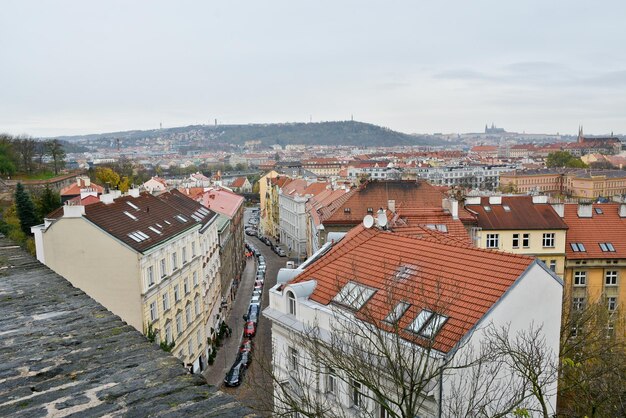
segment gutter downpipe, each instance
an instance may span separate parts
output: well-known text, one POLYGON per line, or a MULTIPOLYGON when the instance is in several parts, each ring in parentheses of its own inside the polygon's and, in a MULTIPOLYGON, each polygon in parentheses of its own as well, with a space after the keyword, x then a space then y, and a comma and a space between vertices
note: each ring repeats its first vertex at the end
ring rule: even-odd
POLYGON ((443 369, 440 370, 439 383, 439 398, 438 405, 439 403, 438 414, 438 418, 442 418, 442 401, 443 389, 442 385, 443 381, 443 369))

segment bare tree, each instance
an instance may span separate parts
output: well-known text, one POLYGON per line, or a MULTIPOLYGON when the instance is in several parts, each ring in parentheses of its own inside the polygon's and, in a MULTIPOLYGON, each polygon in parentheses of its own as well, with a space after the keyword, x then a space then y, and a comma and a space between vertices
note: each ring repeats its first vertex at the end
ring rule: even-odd
POLYGON ((367 294, 358 294, 347 300, 331 302, 332 317, 325 326, 315 323, 306 324, 299 332, 290 331, 289 339, 294 347, 275 347, 272 371, 274 410, 276 416, 338 417, 349 416, 406 417, 439 415, 444 416, 490 417, 504 416, 513 412, 547 410, 545 389, 556 380, 556 353, 549 354, 539 326, 518 334, 510 341, 507 328, 497 329, 490 325, 480 331, 488 338, 478 347, 471 347, 467 338, 452 350, 445 352, 436 339, 439 321, 445 321, 451 307, 462 293, 452 284, 440 281, 435 289, 426 289, 412 280, 398 280, 399 272, 383 288, 387 290, 385 298, 368 300, 367 294), (432 332, 414 332, 407 330, 406 321, 399 320, 405 312, 404 300, 408 300, 408 294, 414 301, 417 294, 425 310, 433 314, 427 320, 432 332), (334 401, 337 396, 349 397, 355 408, 347 412, 334 401), (445 405, 439 404, 443 385, 451 389, 444 395, 445 405), (337 393, 337 386, 343 387, 343 393, 337 393))
POLYGON ((51 156, 55 175, 58 174, 59 170, 63 168, 65 164, 65 152, 63 146, 59 140, 55 139, 46 142, 46 148, 49 155, 51 156))

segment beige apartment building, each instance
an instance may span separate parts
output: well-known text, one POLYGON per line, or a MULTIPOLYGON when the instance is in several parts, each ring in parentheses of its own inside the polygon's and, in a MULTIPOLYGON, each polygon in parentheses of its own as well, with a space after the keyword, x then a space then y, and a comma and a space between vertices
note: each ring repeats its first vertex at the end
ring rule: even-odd
POLYGON ((213 337, 220 323, 220 304, 221 300, 219 275, 220 265, 215 213, 177 191, 167 192, 157 196, 132 190, 128 196, 116 197, 110 193, 102 196, 100 202, 89 205, 65 205, 47 217, 44 224, 33 227, 38 259, 144 334, 154 333, 155 342, 169 345, 171 352, 195 372, 203 370, 207 364, 209 349, 208 339, 213 337))
POLYGON ((476 217, 476 227, 472 229, 471 234, 474 245, 480 248, 491 249, 512 253, 535 256, 541 260, 560 277, 564 277, 566 245, 566 234, 568 227, 562 218, 562 205, 558 205, 556 210, 549 204, 546 196, 493 196, 489 197, 468 197, 465 202, 465 208, 476 217), (561 211, 560 215, 557 210, 561 211))

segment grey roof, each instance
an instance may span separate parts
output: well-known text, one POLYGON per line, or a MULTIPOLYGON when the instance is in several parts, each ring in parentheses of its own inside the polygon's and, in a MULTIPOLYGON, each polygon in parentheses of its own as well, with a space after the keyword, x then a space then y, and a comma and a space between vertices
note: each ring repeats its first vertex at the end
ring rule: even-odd
POLYGON ((169 417, 206 416, 233 417, 252 416, 252 411, 244 407, 231 397, 210 387, 202 377, 188 373, 177 359, 149 341, 142 335, 64 279, 4 238, 0 238, 0 416, 24 417, 55 416, 165 416, 169 417))

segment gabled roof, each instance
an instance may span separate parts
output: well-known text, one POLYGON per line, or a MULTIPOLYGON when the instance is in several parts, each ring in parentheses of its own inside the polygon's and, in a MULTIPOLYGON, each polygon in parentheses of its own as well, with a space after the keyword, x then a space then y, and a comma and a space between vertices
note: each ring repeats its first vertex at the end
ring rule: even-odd
POLYGON ((368 213, 368 207, 376 211, 380 208, 387 208, 390 200, 394 200, 396 209, 406 206, 413 207, 441 207, 443 194, 424 180, 411 181, 401 180, 392 180, 390 181, 368 181, 355 190, 331 215, 324 219, 324 223, 346 225, 355 225, 361 222, 368 213))
POLYGON ((592 204, 592 217, 578 217, 578 204, 565 204, 564 220, 569 227, 566 239, 566 258, 571 259, 609 259, 626 258, 626 217, 619 217, 620 204, 614 203, 605 203, 603 204, 592 204), (615 251, 603 251, 600 244, 611 243, 615 251), (572 244, 578 244, 583 243, 584 251, 574 251, 572 244))
MULTIPOLYGON (((448 317, 434 340, 434 348, 445 353, 453 348, 462 338, 491 308, 534 262, 534 258, 530 257, 474 248, 468 245, 457 245, 452 242, 443 243, 436 239, 417 238, 372 228, 357 226, 326 254, 313 263, 290 283, 315 280, 317 284, 309 299, 328 306, 349 281, 376 290, 375 294, 364 306, 369 307, 376 320, 382 321, 400 300, 411 305, 399 321, 400 329, 406 329, 422 310, 427 309, 448 317), (403 265, 410 274, 403 280, 395 280, 396 274, 403 265), (446 301, 444 307, 440 301, 446 301)), ((404 331, 402 337, 419 343, 420 339, 410 331, 404 331)))
POLYGON ((243 204, 244 198, 237 194, 223 188, 210 188, 201 195, 200 202, 206 207, 216 212, 224 215, 232 219, 243 204))
POLYGON ((231 183, 231 187, 236 188, 240 188, 244 186, 247 179, 246 177, 238 177, 231 183))
POLYGON ((87 206, 88 205, 100 202, 100 200, 97 196, 89 195, 84 198, 82 198, 79 196, 74 197, 70 199, 66 202, 66 204, 79 205, 87 206))
POLYGON ((70 185, 64 188, 60 191, 60 196, 69 196, 80 195, 82 189, 92 189, 101 195, 104 191, 103 187, 95 183, 91 182, 87 185, 85 181, 81 178, 77 178, 77 182, 73 183, 70 185), (77 183, 80 182, 80 185, 77 183))
MULTIPOLYGON (((100 202, 85 206, 85 213, 84 217, 107 233, 113 236, 138 252, 144 252, 199 224, 203 225, 211 221, 216 214, 178 192, 165 192, 157 197, 147 193, 143 193, 138 197, 126 196, 118 198, 112 203, 106 204, 100 202)), ((57 217, 61 217, 63 213, 63 207, 53 213, 57 217)))
POLYGON ((567 225, 554 210, 550 204, 546 203, 533 203, 531 196, 503 196, 500 204, 489 204, 489 197, 481 197, 481 205, 465 205, 465 208, 470 210, 476 213, 477 223, 483 230, 512 230, 523 229, 538 230, 567 229, 567 225))

